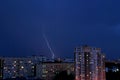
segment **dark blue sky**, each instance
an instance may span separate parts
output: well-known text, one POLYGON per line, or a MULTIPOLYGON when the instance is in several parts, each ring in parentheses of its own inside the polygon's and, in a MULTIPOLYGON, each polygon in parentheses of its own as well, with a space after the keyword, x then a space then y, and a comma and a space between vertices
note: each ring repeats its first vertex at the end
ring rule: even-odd
POLYGON ((120 57, 120 26, 120 4, 119 6, 120 1, 118 0, 1 0, 0 3, 0 55, 3 56, 26 56, 34 54, 38 55, 42 54, 46 55, 51 56, 50 52, 47 46, 42 34, 44 33, 46 36, 54 52, 57 57, 66 57, 64 56, 72 57, 73 55, 74 49, 76 46, 80 46, 84 44, 88 44, 88 45, 102 48, 102 50, 106 55, 109 58, 116 58, 120 57))

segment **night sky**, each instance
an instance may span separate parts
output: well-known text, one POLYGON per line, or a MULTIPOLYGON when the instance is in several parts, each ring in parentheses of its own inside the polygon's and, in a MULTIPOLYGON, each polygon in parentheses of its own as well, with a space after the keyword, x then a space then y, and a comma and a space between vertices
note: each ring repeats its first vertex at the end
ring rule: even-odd
POLYGON ((22 56, 39 55, 43 54, 47 56, 51 56, 50 50, 48 48, 44 38, 43 35, 44 33, 48 40, 51 47, 56 57, 73 57, 74 49, 76 46, 80 46, 86 44, 87 44, 94 47, 98 47, 102 48, 102 52, 106 53, 107 58, 112 58, 110 59, 119 58, 120 56, 120 4, 119 6, 120 0, 0 0, 0 56, 22 56))

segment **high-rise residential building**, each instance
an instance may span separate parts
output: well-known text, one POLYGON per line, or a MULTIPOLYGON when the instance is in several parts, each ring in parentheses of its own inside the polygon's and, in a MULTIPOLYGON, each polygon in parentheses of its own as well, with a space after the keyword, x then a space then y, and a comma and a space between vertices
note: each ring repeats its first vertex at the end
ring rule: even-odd
POLYGON ((105 73, 105 55, 101 53, 101 49, 99 48, 90 47, 86 45, 85 46, 77 47, 75 49, 75 54, 74 52, 75 56, 75 77, 76 79, 74 80, 106 80, 105 73))

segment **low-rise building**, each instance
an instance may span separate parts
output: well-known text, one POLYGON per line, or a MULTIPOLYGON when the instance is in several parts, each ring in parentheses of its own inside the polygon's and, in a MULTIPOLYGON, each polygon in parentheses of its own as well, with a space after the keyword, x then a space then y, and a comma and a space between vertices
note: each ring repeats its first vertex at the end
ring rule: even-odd
POLYGON ((41 79, 48 80, 53 80, 54 76, 60 72, 62 71, 66 71, 69 73, 67 74, 73 73, 74 75, 74 63, 72 62, 46 62, 39 64, 36 66, 36 71, 37 69, 36 73, 36 77, 41 79))
POLYGON ((7 58, 8 57, 4 58, 4 65, 3 72, 3 76, 4 80, 6 78, 11 78, 22 77, 26 77, 26 78, 30 77, 34 77, 35 75, 35 67, 34 63, 31 58, 11 58, 13 57, 9 58, 11 57, 7 58))

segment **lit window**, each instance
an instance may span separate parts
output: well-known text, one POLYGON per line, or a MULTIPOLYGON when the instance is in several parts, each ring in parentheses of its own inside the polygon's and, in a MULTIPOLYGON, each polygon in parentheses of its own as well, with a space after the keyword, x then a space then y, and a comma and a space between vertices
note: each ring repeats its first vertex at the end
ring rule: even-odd
POLYGON ((13 72, 16 73, 16 71, 13 72))
POLYGON ((13 66, 16 67, 16 65, 13 66))
POLYGON ((91 72, 90 73, 91 75, 91 72))
POLYGON ((21 60, 20 63, 23 63, 21 60))
POLYGON ((34 68, 34 66, 31 67, 34 68))
POLYGON ((21 66, 22 69, 25 67, 21 66))
POLYGON ((47 66, 46 65, 42 65, 43 68, 47 66))
POLYGON ((16 61, 13 62, 16 63, 16 61))
POLYGON ((28 63, 31 63, 31 61, 28 61, 28 63))
POLYGON ((46 77, 46 75, 42 75, 42 77, 46 77))
POLYGON ((116 69, 116 71, 119 71, 119 69, 116 69))

